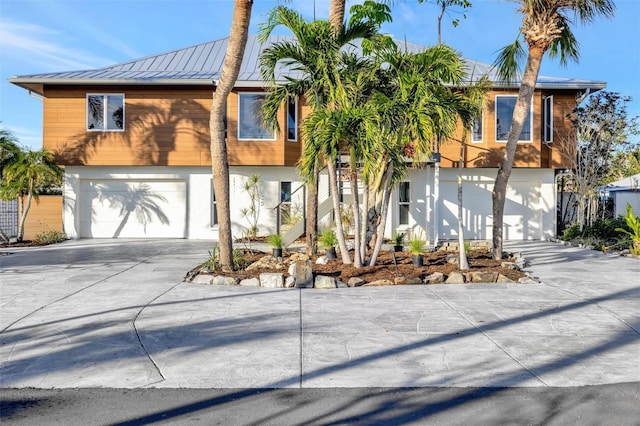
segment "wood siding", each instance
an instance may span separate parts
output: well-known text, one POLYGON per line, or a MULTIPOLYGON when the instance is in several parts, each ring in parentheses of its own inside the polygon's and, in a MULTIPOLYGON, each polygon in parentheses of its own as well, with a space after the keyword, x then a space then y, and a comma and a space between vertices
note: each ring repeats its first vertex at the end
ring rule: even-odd
MULTIPOLYGON (((58 153, 58 162, 62 165, 122 166, 139 165, 183 166, 190 165, 211 165, 209 122, 212 88, 166 87, 152 87, 138 88, 111 86, 106 88, 89 86, 77 87, 47 86, 45 90, 43 136, 43 146, 58 153), (125 94, 124 131, 86 131, 86 97, 87 93, 112 94, 125 94)), ((294 165, 300 154, 300 143, 285 142, 286 133, 279 134, 275 141, 239 141, 237 137, 237 122, 238 100, 237 93, 232 93, 228 98, 227 121, 228 149, 230 165, 294 165)), ((284 128, 286 112, 283 107, 279 115, 280 127, 284 128)))
MULTIPOLYGON (((100 165, 104 166, 155 165, 171 166, 210 165, 210 153, 209 114, 213 87, 157 86, 134 87, 126 86, 97 87, 93 86, 47 86, 45 90, 43 138, 45 147, 57 151, 59 163, 63 165, 100 165), (86 131, 86 97, 87 93, 125 94, 125 129, 121 131, 86 131)), ((565 117, 575 108, 575 91, 536 91, 533 98, 532 141, 518 143, 514 167, 539 168, 565 168, 569 166, 563 147, 574 142, 570 121, 565 117), (543 97, 553 95, 554 134, 552 144, 542 143, 542 111, 543 97)), ((238 140, 238 92, 255 92, 261 89, 248 89, 230 93, 227 106, 227 143, 230 165, 281 166, 294 166, 302 152, 302 141, 290 142, 286 140, 286 108, 281 108, 278 118, 281 131, 274 140, 238 140)), ((493 90, 488 95, 483 117, 483 141, 478 143, 470 143, 471 133, 466 139, 465 167, 498 167, 506 143, 495 141, 495 95, 516 95, 515 91, 493 90)), ((457 167, 462 133, 460 128, 454 140, 442 142, 440 149, 442 167, 457 167)), ((298 104, 298 121, 308 115, 310 108, 301 100, 298 104)))
POLYGON ((24 236, 24 240, 33 240, 39 233, 50 231, 63 231, 62 216, 62 211, 63 203, 61 195, 41 195, 37 201, 33 200, 25 221, 24 236))

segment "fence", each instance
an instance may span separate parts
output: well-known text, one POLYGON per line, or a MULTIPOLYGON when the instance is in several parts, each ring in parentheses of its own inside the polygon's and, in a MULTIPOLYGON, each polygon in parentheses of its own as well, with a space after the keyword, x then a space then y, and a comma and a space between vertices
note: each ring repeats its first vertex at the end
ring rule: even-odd
POLYGON ((10 238, 14 238, 17 236, 18 226, 18 204, 16 200, 10 200, 8 201, 0 200, 0 228, 6 236, 10 238))

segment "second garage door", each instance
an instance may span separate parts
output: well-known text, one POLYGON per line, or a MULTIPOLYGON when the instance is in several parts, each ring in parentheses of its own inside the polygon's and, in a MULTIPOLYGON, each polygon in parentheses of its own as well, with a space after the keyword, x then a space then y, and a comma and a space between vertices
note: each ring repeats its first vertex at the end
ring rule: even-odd
POLYGON ((109 179, 105 180, 81 180, 78 204, 79 211, 79 228, 81 237, 90 238, 184 238, 186 234, 186 183, 182 180, 132 180, 109 179))

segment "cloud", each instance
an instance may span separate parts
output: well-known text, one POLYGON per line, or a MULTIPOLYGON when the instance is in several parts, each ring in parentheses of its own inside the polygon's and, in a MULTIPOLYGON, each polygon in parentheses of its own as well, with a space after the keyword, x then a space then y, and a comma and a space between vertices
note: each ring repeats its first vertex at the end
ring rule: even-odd
POLYGON ((3 57, 3 61, 19 63, 28 63, 47 71, 56 71, 94 68, 114 63, 109 59, 95 55, 90 52, 82 51, 76 47, 65 44, 61 33, 42 26, 6 19, 0 19, 0 51, 3 57))

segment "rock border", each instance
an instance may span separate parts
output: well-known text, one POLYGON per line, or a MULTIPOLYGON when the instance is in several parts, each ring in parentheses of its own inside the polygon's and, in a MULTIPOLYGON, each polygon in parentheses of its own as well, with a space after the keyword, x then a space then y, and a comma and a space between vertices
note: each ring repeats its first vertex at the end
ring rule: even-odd
MULTIPOLYGON (((192 271, 185 277, 184 281, 192 284, 274 288, 303 288, 326 289, 358 287, 369 287, 411 285, 456 284, 489 284, 493 283, 508 284, 539 284, 539 280, 527 272, 523 271, 528 263, 521 253, 510 254, 516 262, 503 262, 501 266, 525 272, 526 276, 517 281, 513 281, 503 275, 496 272, 478 271, 463 272, 455 271, 447 276, 439 272, 431 274, 422 279, 418 277, 396 277, 394 281, 382 280, 368 282, 359 278, 353 277, 346 283, 329 276, 319 274, 314 277, 312 269, 312 262, 306 254, 296 253, 289 258, 291 263, 286 273, 282 271, 286 267, 283 261, 268 254, 250 266, 246 269, 267 268, 274 272, 262 272, 258 278, 241 279, 220 275, 216 275, 208 271, 192 271)), ((321 256, 316 259, 316 264, 326 264, 329 260, 325 256, 321 256)))

